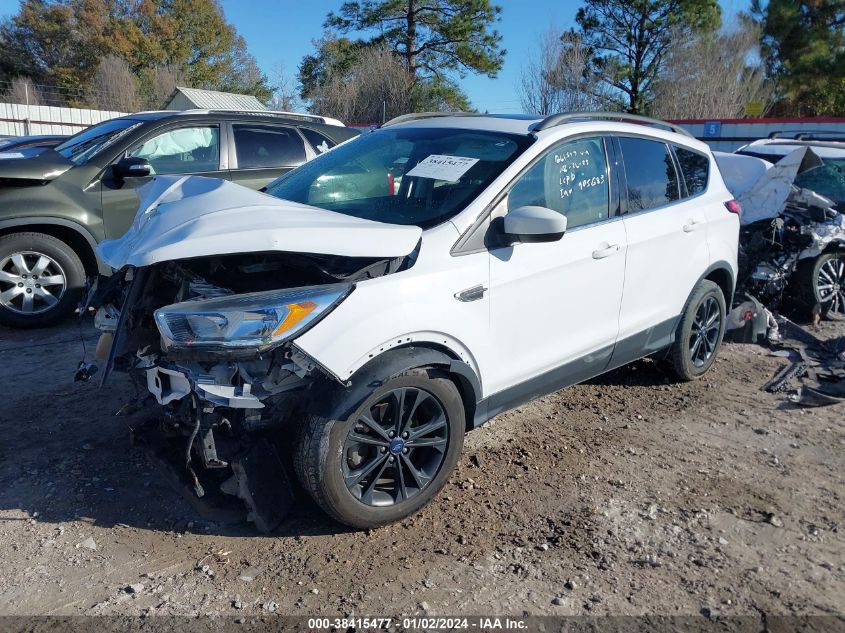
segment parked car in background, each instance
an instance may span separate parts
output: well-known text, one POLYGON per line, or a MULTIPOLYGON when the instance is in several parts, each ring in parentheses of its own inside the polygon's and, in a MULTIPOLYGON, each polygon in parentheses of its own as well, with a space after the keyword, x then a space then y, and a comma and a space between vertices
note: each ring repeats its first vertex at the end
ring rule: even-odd
POLYGON ((845 174, 845 139, 831 140, 836 137, 814 138, 807 134, 795 134, 793 139, 782 136, 756 141, 737 150, 736 155, 758 159, 764 166, 757 169, 759 176, 748 195, 755 198, 747 203, 741 198, 744 208, 761 207, 744 225, 741 242, 741 267, 746 273, 739 282, 773 310, 779 309, 782 299, 792 302, 806 314, 845 316, 845 174))
POLYGON ((15 150, 32 147, 54 147, 67 139, 69 135, 36 135, 32 136, 8 137, 0 139, 0 153, 7 153, 15 150))
POLYGON ((113 370, 130 372, 164 408, 147 430, 153 443, 165 442, 199 497, 221 492, 239 497, 261 529, 272 529, 290 500, 281 455, 290 455, 301 482, 327 514, 362 529, 402 519, 425 505, 447 481, 458 459, 466 430, 522 403, 652 354, 667 360, 681 380, 698 379, 713 366, 721 344, 737 271, 738 208, 724 184, 709 148, 673 125, 629 115, 592 113, 538 117, 481 115, 408 115, 319 157, 268 186, 265 193, 248 191, 217 180, 165 178, 148 186, 135 222, 124 237, 99 244, 99 254, 120 273, 99 281, 90 298, 104 334, 98 349, 109 350, 102 380, 113 370))
POLYGON ((53 148, 27 147, 0 153, 0 323, 18 328, 52 324, 76 309, 87 275, 109 270, 96 258, 94 249, 100 240, 118 238, 128 229, 139 203, 135 188, 157 175, 174 174, 202 175, 229 180, 257 190, 276 177, 359 133, 332 119, 289 113, 192 110, 145 112, 112 119, 86 129, 53 148))
POLYGON ((841 212, 845 212, 845 138, 831 140, 835 137, 825 137, 824 141, 807 134, 795 134, 796 138, 785 138, 781 136, 755 141, 738 149, 737 154, 760 158, 770 163, 775 163, 796 149, 803 147, 811 148, 814 154, 821 159, 821 164, 813 169, 804 170, 796 176, 794 183, 797 187, 809 189, 833 201, 835 208, 841 212))

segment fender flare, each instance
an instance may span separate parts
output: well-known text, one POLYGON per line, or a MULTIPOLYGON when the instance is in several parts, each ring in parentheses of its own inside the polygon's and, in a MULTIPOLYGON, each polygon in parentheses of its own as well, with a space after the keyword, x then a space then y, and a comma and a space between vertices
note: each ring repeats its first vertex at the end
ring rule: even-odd
POLYGON ((99 259, 96 249, 98 242, 90 231, 82 225, 76 222, 62 218, 46 216, 48 217, 23 217, 0 221, 0 230, 15 228, 24 228, 39 225, 47 225, 58 226, 72 230, 86 241, 94 255, 99 273, 108 276, 112 274, 112 269, 99 259))
MULTIPOLYGON (((730 264, 723 260, 712 263, 698 279, 696 286, 702 281, 710 276, 714 272, 718 271, 723 272, 727 275, 730 282, 730 292, 726 294, 725 299, 727 309, 730 310, 736 290, 736 279, 732 268, 730 264)), ((695 285, 690 292, 690 297, 694 291, 695 285)))
POLYGON ((321 416, 330 419, 347 419, 370 394, 387 380, 406 371, 423 367, 435 367, 449 374, 456 382, 463 399, 466 412, 467 424, 471 424, 475 413, 475 409, 481 398, 481 383, 474 371, 467 363, 456 359, 439 349, 422 345, 411 345, 391 349, 369 361, 355 372, 345 384, 345 388, 338 388, 337 381, 331 380, 328 397, 318 399, 322 402, 319 406, 321 416))

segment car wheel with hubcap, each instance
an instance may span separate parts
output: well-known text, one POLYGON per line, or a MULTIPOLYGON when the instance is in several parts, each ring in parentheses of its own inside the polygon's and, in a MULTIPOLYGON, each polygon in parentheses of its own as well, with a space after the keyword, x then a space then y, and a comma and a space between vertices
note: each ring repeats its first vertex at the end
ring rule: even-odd
POLYGON ((692 293, 679 323, 671 352, 672 366, 679 379, 687 381, 696 379, 708 371, 714 362, 724 336, 726 308, 724 294, 717 284, 708 280, 701 280, 692 293))
POLYGON ((49 235, 38 233, 19 233, 0 237, 0 322, 11 327, 37 327, 53 324, 74 310, 81 295, 85 280, 85 270, 79 258, 68 245, 49 235))
POLYGON ((459 392, 452 381, 430 370, 417 370, 388 379, 345 419, 311 418, 304 428, 294 456, 294 465, 300 480, 318 504, 337 520, 356 528, 377 527, 409 516, 431 500, 445 483, 461 452, 465 427, 465 412, 459 392))
POLYGON ((819 257, 814 267, 815 293, 815 298, 821 306, 823 316, 835 315, 840 317, 845 316, 845 252, 825 253, 819 257))

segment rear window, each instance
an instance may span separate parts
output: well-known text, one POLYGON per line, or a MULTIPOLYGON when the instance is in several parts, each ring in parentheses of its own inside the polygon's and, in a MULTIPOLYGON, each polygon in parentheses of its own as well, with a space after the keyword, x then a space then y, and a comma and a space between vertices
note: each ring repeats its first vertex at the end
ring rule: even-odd
POLYGON ((694 196, 704 192, 707 187, 709 176, 709 168, 710 162, 707 156, 688 149, 675 146, 675 152, 686 186, 687 192, 689 196, 694 196))
POLYGON ((621 147, 628 189, 628 211, 633 212, 656 208, 678 200, 680 196, 679 183, 673 160, 666 144, 653 140, 625 137, 620 137, 619 142, 621 147))
POLYGON ((306 128, 300 128, 301 132, 318 154, 327 151, 336 145, 335 142, 326 136, 316 131, 306 128))
POLYGON ((239 169, 270 168, 284 166, 296 166, 305 162, 306 158, 304 142, 299 134, 294 129, 281 127, 237 125, 233 126, 236 151, 239 169))

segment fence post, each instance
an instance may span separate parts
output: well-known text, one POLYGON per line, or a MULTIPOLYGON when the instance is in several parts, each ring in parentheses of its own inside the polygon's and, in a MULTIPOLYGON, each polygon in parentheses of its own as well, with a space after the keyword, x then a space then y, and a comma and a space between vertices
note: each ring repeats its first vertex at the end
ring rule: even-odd
POLYGON ((28 82, 24 82, 25 93, 26 109, 26 113, 24 119, 24 136, 31 136, 30 106, 29 105, 28 82))

